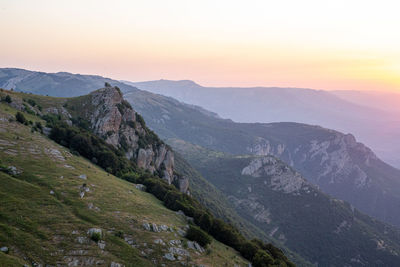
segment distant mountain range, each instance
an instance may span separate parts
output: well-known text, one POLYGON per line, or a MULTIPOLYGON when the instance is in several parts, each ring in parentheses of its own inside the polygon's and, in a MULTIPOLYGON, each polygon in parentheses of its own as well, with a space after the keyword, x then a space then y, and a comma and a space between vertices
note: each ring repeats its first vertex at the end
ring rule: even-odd
POLYGON ((359 140, 371 147, 382 159, 396 167, 400 167, 400 113, 396 99, 400 100, 399 95, 372 92, 340 91, 328 91, 297 88, 263 87, 251 87, 247 88, 233 87, 205 87, 188 80, 176 81, 162 80, 143 82, 126 82, 129 84, 147 91, 172 97, 178 100, 189 104, 198 105, 204 108, 217 113, 222 117, 231 119, 237 122, 296 122, 317 125, 347 133, 352 133, 359 140))
MULTIPOLYGON (((59 73, 52 74, 12 69, 0 69, 0 86, 12 84, 15 90, 58 96, 74 96, 86 94, 99 84, 106 82, 119 87, 135 110, 143 116, 148 126, 183 156, 177 155, 176 167, 179 172, 189 179, 193 195, 220 217, 230 220, 239 220, 239 228, 253 235, 262 230, 261 236, 277 240, 306 260, 324 266, 391 266, 397 262, 400 254, 400 236, 398 228, 371 218, 361 212, 400 227, 400 171, 381 161, 370 148, 356 141, 353 135, 310 125, 290 122, 272 123, 237 123, 228 119, 222 119, 215 113, 197 106, 180 102, 172 98, 144 91, 118 81, 102 77, 59 73), (204 181, 202 174, 208 181, 204 181)), ((237 106, 238 112, 244 110, 237 106)))

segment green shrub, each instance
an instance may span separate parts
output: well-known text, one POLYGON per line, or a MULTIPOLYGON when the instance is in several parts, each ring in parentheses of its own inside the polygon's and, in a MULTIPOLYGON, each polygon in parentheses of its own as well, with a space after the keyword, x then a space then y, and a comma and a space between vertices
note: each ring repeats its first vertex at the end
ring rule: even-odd
POLYGON ((93 232, 90 237, 91 239, 92 240, 97 243, 97 242, 101 240, 101 233, 95 232, 93 232))
POLYGON ((121 230, 117 231, 117 233, 116 231, 115 236, 123 239, 124 237, 124 232, 121 230))
POLYGON ((195 241, 204 247, 211 243, 211 238, 206 232, 202 230, 199 227, 192 225, 191 224, 186 234, 186 238, 192 241, 195 241))
POLYGON ((42 124, 40 123, 42 122, 36 122, 35 125, 36 128, 42 132, 43 128, 42 124))
POLYGON ((23 124, 27 124, 27 121, 25 117, 21 112, 17 112, 15 116, 16 117, 16 121, 18 121, 18 122, 23 124))
POLYGON ((4 99, 5 102, 10 103, 12 102, 12 100, 10 96, 8 94, 4 99))
POLYGON ((253 263, 255 267, 266 267, 271 266, 274 262, 274 260, 271 255, 266 252, 262 250, 259 250, 255 255, 253 261, 253 263))
POLYGON ((35 100, 31 99, 28 99, 27 101, 33 108, 36 104, 35 100))

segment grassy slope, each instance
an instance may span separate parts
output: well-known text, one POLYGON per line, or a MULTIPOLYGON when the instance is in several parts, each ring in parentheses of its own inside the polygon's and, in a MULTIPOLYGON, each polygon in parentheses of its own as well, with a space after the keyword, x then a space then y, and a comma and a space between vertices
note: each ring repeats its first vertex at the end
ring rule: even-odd
MULTIPOLYGON (((38 133, 31 133, 30 128, 15 122, 9 123, 6 118, 0 122, 0 157, 3 165, 16 167, 23 172, 15 177, 0 172, 0 246, 10 247, 10 254, 0 254, 0 265, 19 266, 21 262, 29 263, 34 262, 53 264, 66 261, 66 256, 83 260, 88 259, 102 260, 104 266, 113 261, 132 266, 145 266, 152 265, 151 259, 155 259, 158 263, 163 262, 169 266, 176 263, 162 258, 168 247, 154 244, 155 239, 160 238, 166 241, 174 239, 185 239, 170 232, 155 233, 143 230, 142 223, 147 222, 166 225, 175 229, 182 228, 186 225, 185 219, 164 207, 153 195, 135 189, 133 185, 108 174, 101 169, 82 158, 71 155, 67 150, 38 133), (79 236, 86 237, 87 230, 93 227, 103 229, 106 246, 103 252, 93 240, 83 244, 76 241, 79 236), (123 231, 126 237, 132 238, 139 247, 134 249, 122 239, 113 234, 118 231, 123 231), (80 187, 85 183, 90 189, 82 200, 79 195, 80 187), (87 174, 87 180, 79 179, 80 174, 87 174), (57 157, 54 151, 60 151, 62 157, 57 157), (142 251, 149 256, 141 256, 142 251), (148 249, 152 249, 154 253, 149 253, 148 249), (53 196, 49 191, 54 191, 53 196), (94 208, 90 209, 91 204, 94 208)), ((226 263, 231 266, 236 263, 242 265, 247 264, 235 251, 213 240, 210 252, 198 255, 190 249, 192 262, 216 266, 221 266, 226 263)), ((0 104, 0 117, 7 118, 17 111, 4 104, 0 104)), ((33 120, 38 118, 28 118, 33 120)))

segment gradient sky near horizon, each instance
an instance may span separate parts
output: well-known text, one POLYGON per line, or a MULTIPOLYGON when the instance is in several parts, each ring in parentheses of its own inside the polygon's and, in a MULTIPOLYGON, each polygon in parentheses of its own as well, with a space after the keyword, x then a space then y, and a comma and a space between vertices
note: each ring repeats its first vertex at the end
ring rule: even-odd
POLYGON ((191 79, 203 85, 214 86, 279 86, 302 87, 319 89, 390 90, 400 91, 400 5, 395 1, 324 0, 280 1, 254 0, 241 1, 231 0, 198 1, 184 0, 109 1, 93 0, 0 0, 0 67, 16 67, 49 72, 65 71, 86 74, 96 74, 113 78, 135 81, 162 79, 191 79))

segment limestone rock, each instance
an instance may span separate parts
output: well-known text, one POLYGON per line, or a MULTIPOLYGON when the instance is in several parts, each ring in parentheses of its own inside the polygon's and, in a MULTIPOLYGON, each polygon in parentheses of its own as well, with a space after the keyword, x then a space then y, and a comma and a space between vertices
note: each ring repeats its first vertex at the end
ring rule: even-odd
POLYGON ((166 260, 175 261, 176 260, 173 254, 171 253, 166 253, 164 256, 164 258, 168 259, 166 260))
POLYGON ((155 136, 144 124, 141 118, 139 119, 135 111, 128 102, 123 99, 122 94, 118 88, 109 86, 93 92, 89 95, 89 102, 84 104, 91 107, 86 109, 85 119, 89 121, 90 126, 95 134, 103 138, 107 143, 112 145, 117 148, 124 150, 125 154, 128 159, 136 161, 137 166, 151 172, 152 174, 157 173, 170 184, 175 183, 183 193, 188 192, 188 180, 180 177, 174 172, 174 155, 171 149, 155 136))

